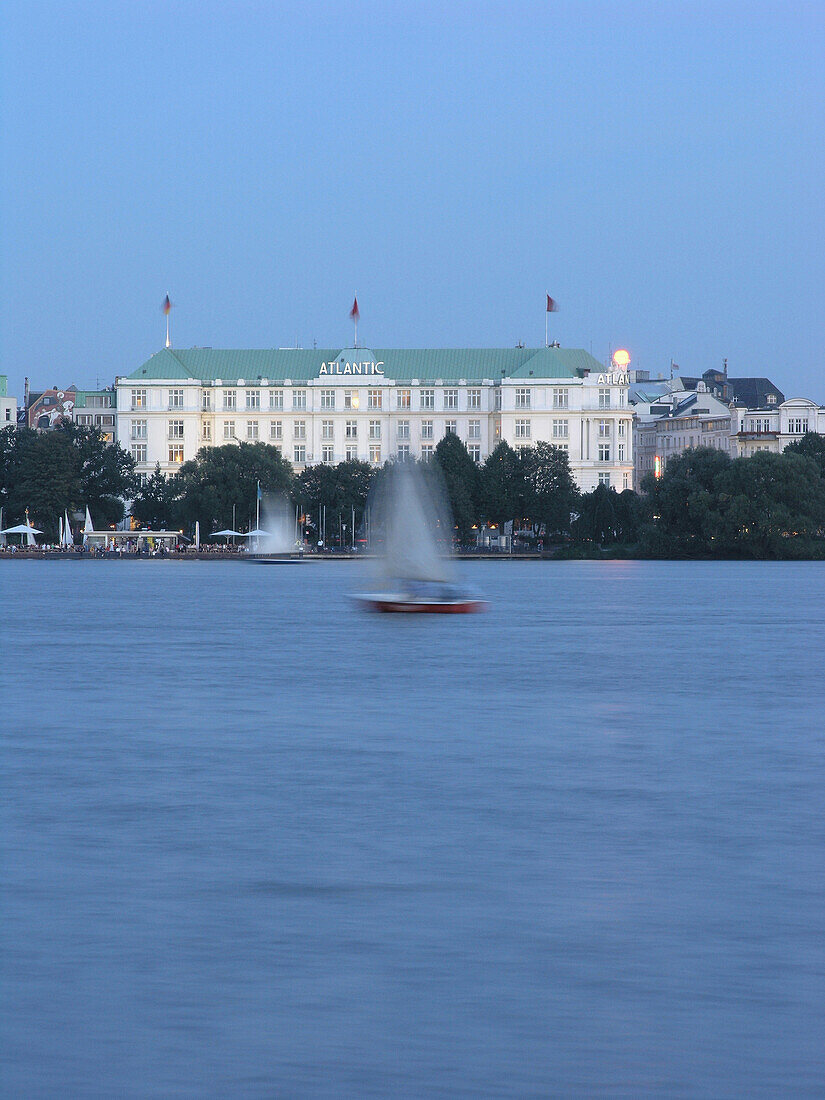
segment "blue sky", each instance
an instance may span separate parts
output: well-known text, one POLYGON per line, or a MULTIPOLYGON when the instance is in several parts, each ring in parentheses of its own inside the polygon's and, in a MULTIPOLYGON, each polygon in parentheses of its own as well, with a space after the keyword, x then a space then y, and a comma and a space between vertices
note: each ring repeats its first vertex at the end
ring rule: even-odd
POLYGON ((19 397, 25 373, 35 386, 104 384, 134 369, 164 343, 163 295, 173 297, 173 343, 221 347, 345 346, 352 340, 348 312, 356 290, 362 312, 360 342, 377 347, 498 346, 544 343, 544 291, 559 301, 550 336, 604 358, 617 346, 629 347, 636 367, 667 372, 671 357, 689 374, 728 362, 732 374, 767 374, 787 393, 825 401, 824 323, 825 27, 822 5, 739 3, 452 3, 59 2, 5 0, 2 10, 2 274, 0 368, 19 397))

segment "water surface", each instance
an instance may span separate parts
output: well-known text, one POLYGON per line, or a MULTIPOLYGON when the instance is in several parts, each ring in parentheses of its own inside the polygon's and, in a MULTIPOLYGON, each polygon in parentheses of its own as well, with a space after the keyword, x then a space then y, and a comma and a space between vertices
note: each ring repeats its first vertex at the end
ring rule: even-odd
POLYGON ((365 583, 359 562, 266 567, 230 562, 0 562, 0 701, 2 769, 2 1002, 0 1092, 7 1096, 287 1096, 292 1097, 819 1096, 825 1089, 825 568, 821 563, 467 563, 465 573, 492 601, 485 617, 399 617, 362 615, 344 596, 365 583))

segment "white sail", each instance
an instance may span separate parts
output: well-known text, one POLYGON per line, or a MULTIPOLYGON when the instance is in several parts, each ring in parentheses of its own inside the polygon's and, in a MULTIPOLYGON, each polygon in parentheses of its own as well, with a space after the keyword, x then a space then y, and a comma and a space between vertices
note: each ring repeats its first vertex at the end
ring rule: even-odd
POLYGON ((62 545, 66 547, 72 547, 74 542, 70 520, 69 519, 67 510, 64 511, 63 534, 63 541, 62 545))
POLYGON ((425 477, 420 468, 408 463, 398 463, 385 474, 377 496, 372 527, 378 544, 380 569, 385 578, 419 582, 452 583, 456 572, 451 558, 452 540, 452 525, 442 487, 436 483, 434 470, 425 477))

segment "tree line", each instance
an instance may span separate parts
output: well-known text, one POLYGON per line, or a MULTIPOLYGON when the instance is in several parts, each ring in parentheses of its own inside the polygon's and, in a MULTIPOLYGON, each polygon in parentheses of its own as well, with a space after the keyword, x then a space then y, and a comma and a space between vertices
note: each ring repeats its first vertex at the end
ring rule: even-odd
MULTIPOLYGON (((567 556, 720 557, 824 557, 825 549, 825 439, 811 432, 780 454, 760 452, 751 457, 732 459, 722 451, 700 448, 672 457, 661 478, 645 477, 641 493, 602 486, 583 494, 575 486, 566 452, 544 441, 517 451, 502 441, 482 464, 476 463, 456 434, 446 435, 435 448, 434 460, 441 471, 454 518, 457 545, 474 547, 478 527, 511 525, 526 545, 549 547, 567 556)), ((261 442, 205 448, 169 478, 159 468, 141 484, 131 458, 117 443, 105 443, 97 429, 68 424, 48 433, 13 428, 0 432, 0 498, 6 526, 21 521, 26 510, 48 539, 56 539, 60 515, 90 508, 96 527, 106 527, 124 518, 124 500, 131 500, 131 516, 144 528, 192 531, 197 521, 204 540, 213 531, 234 527, 243 531, 255 525, 257 493, 285 495, 306 519, 305 535, 319 537, 317 517, 326 509, 328 542, 344 542, 342 522, 362 527, 377 471, 360 460, 310 466, 296 474, 277 448, 261 442)))

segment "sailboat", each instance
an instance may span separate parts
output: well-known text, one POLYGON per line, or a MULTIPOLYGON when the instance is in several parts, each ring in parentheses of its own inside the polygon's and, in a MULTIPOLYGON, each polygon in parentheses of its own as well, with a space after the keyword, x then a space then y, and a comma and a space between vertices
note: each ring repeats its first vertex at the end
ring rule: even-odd
POLYGON ((371 513, 371 528, 381 542, 378 558, 380 590, 354 597, 367 610, 381 612, 461 614, 482 611, 488 605, 459 583, 451 550, 453 526, 443 489, 436 481, 436 471, 429 471, 426 478, 420 468, 408 463, 398 463, 384 474, 371 513))

